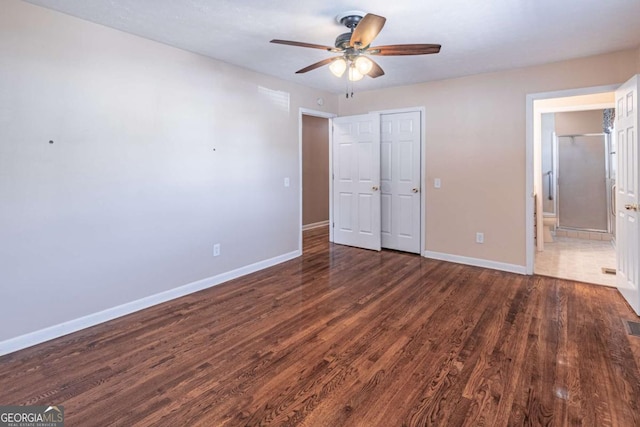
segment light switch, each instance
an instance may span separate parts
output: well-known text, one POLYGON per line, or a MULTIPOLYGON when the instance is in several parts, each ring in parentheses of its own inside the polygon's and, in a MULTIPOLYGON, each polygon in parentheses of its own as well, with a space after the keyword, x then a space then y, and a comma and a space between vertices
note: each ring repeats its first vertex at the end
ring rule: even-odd
POLYGON ((435 178, 434 181, 434 188, 439 188, 437 189, 441 188, 441 179, 439 178, 435 178))
POLYGON ((289 187, 290 185, 290 179, 289 177, 285 177, 284 180, 284 185, 285 187, 289 187))

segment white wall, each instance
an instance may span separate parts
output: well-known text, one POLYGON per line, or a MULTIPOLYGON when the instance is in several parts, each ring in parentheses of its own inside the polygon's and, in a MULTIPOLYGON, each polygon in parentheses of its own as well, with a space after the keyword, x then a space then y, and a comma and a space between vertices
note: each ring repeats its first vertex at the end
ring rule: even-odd
POLYGON ((0 342, 261 261, 298 251, 299 223, 298 108, 307 107, 319 108, 315 99, 325 97, 324 111, 337 112, 337 97, 261 75, 200 56, 15 0, 3 0, 0 16, 0 302, 0 342), (290 93, 289 111, 283 109, 261 87, 290 93), (212 244, 221 243, 222 256, 212 258, 212 244), (283 177, 291 177, 291 188, 283 187, 283 177))

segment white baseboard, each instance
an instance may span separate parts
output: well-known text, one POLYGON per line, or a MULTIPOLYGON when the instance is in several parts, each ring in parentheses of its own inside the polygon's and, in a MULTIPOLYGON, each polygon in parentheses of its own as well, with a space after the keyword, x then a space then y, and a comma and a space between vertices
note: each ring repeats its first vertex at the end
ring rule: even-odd
POLYGON ((66 335, 135 312, 205 289, 209 288, 239 277, 282 263, 300 256, 302 252, 298 250, 230 271, 140 299, 72 320, 0 342, 0 356, 10 353, 66 335))
POLYGON ((423 256, 429 258, 445 261, 468 265, 503 271, 526 275, 526 266, 517 265, 481 259, 462 256, 443 253, 430 251, 424 251, 423 256))
POLYGON ((304 225, 302 226, 302 230, 305 231, 318 228, 324 227, 329 225, 329 220, 325 220, 327 221, 323 221, 315 223, 304 225))

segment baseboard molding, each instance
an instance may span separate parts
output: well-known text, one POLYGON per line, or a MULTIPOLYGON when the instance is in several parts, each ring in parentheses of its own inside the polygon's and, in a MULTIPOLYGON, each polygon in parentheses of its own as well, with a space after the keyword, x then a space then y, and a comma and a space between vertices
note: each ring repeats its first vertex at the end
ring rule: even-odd
POLYGON ((38 344, 109 321, 189 294, 212 287, 239 277, 253 273, 293 259, 301 255, 301 251, 298 250, 246 266, 169 290, 82 317, 0 342, 0 356, 5 355, 38 344))
POLYGON ((315 223, 304 225, 302 226, 302 230, 305 231, 318 228, 324 227, 329 225, 329 220, 325 220, 327 221, 323 221, 315 223))
POLYGON ((462 256, 443 253, 430 251, 424 251, 423 256, 429 258, 445 261, 468 265, 503 271, 526 275, 526 266, 517 265, 481 259, 462 256))

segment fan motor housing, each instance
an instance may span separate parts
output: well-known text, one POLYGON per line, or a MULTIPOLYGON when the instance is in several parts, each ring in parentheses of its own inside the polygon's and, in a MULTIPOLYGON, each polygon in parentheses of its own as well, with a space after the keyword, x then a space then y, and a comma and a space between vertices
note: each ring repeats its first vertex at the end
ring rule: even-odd
POLYGON ((346 49, 351 46, 350 45, 350 41, 352 34, 353 33, 348 32, 346 33, 341 34, 336 38, 335 43, 335 47, 337 48, 346 49))

